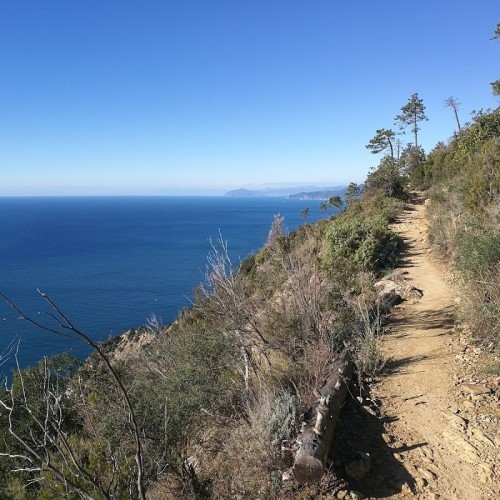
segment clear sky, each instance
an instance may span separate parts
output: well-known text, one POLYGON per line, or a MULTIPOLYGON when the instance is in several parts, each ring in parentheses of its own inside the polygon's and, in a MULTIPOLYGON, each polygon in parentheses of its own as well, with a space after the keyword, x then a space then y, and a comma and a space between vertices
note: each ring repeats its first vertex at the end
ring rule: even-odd
POLYGON ((489 82, 500 78, 500 41, 490 41, 500 17, 499 0, 300 0, 0 0, 0 195, 91 194, 205 194, 260 184, 314 184, 322 186, 364 181, 369 168, 379 162, 364 147, 378 128, 393 128, 394 117, 415 91, 423 98, 429 121, 422 125, 421 142, 427 151, 452 135, 455 125, 451 110, 443 108, 443 100, 452 95, 461 100, 460 116, 466 122, 471 110, 498 106, 491 94, 489 82))

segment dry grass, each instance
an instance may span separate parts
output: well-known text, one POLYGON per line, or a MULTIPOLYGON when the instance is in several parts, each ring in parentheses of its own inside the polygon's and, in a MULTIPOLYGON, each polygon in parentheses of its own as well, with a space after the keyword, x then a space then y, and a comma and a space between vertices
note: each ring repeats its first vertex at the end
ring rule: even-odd
POLYGON ((380 341, 378 337, 381 330, 381 316, 378 310, 374 315, 369 313, 365 307, 360 306, 360 319, 355 337, 355 353, 354 357, 356 365, 359 371, 368 375, 373 375, 381 371, 384 366, 386 361, 382 353, 380 346, 380 341))
POLYGON ((248 399, 245 418, 241 422, 230 429, 225 445, 212 472, 217 479, 214 483, 214 496, 221 498, 237 495, 251 495, 256 496, 273 494, 279 488, 282 471, 290 465, 282 455, 280 450, 282 441, 290 437, 293 429, 297 412, 297 405, 296 398, 284 390, 271 391, 264 389, 248 399))
POLYGON ((296 367, 295 377, 294 377, 301 409, 305 410, 310 407, 316 398, 316 394, 331 376, 332 364, 334 356, 331 346, 325 339, 321 339, 316 343, 308 346, 304 353, 303 359, 300 365, 296 367))
POLYGON ((431 221, 429 236, 434 252, 454 268, 460 297, 459 315, 462 322, 468 324, 475 340, 492 350, 500 350, 500 241, 498 219, 493 208, 488 211, 471 213, 470 210, 466 210, 457 193, 442 189, 434 192, 431 196, 433 202, 430 209, 431 221))

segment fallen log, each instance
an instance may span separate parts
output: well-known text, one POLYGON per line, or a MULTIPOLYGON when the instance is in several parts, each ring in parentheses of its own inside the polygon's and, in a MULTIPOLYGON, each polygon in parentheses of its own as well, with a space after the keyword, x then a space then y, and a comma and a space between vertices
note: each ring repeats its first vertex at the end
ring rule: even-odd
POLYGON ((346 349, 339 358, 334 362, 333 375, 319 391, 320 396, 306 413, 305 420, 302 425, 302 431, 298 439, 299 448, 296 454, 294 465, 294 475, 297 481, 303 484, 310 484, 318 482, 323 475, 334 434, 336 424, 352 378, 354 367, 350 352, 346 349))

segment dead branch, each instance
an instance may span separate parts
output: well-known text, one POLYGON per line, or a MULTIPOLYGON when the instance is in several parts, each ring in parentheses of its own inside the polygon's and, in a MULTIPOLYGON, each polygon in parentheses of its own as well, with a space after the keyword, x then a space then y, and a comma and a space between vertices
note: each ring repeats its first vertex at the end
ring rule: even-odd
MULTIPOLYGON (((1 292, 0 297, 19 315, 17 319, 25 321, 39 329, 53 334, 80 340, 93 348, 105 365, 111 375, 114 382, 124 399, 132 426, 136 449, 135 458, 137 466, 137 490, 140 500, 145 500, 143 477, 144 472, 141 440, 135 414, 128 393, 116 371, 112 366, 108 358, 99 345, 84 333, 75 327, 67 317, 50 298, 47 294, 37 290, 42 299, 49 305, 50 310, 44 314, 49 316, 61 330, 47 326, 35 320, 22 312, 20 308, 1 292)), ((69 445, 65 440, 62 432, 57 433, 58 428, 57 421, 47 417, 45 427, 30 410, 29 405, 25 407, 39 427, 43 430, 45 438, 56 447, 63 457, 67 458, 75 466, 75 461, 69 445), (65 454, 60 447, 46 430, 49 424, 61 439, 65 454)), ((50 463, 50 458, 45 459, 33 451, 26 442, 14 434, 14 436, 26 450, 30 450, 31 456, 36 458, 41 463, 50 465, 50 469, 58 479, 69 486, 76 492, 81 495, 80 488, 73 484, 60 472, 54 473, 54 468, 50 463)), ((77 467, 78 474, 84 477, 97 487, 94 480, 81 468, 77 467)), ((21 384, 23 388, 24 401, 27 402, 23 384, 21 375, 21 384)), ((56 409, 47 407, 47 412, 53 413, 56 409)), ((102 488, 98 487, 104 496, 109 497, 102 488)), ((18 365, 18 373, 21 373, 18 365)), ((12 408, 9 414, 12 415, 12 408)))

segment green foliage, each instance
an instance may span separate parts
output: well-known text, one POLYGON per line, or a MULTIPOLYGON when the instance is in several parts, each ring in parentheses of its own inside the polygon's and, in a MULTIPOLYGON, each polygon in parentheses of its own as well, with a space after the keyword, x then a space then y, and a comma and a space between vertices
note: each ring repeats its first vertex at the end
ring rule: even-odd
POLYGON ((378 154, 383 152, 389 149, 391 159, 394 158, 394 154, 393 143, 395 136, 395 132, 390 129, 376 129, 376 134, 369 142, 365 147, 370 150, 372 154, 378 154))
POLYGON ((453 265, 461 293, 459 316, 470 328, 472 336, 486 345, 500 347, 500 339, 498 335, 500 328, 500 283, 498 279, 500 272, 500 234, 495 208, 498 203, 500 192, 500 137, 494 136, 498 111, 490 115, 478 114, 476 122, 468 127, 451 142, 449 146, 440 145, 430 154, 425 166, 428 181, 431 186, 431 197, 430 212, 432 217, 429 233, 429 239, 435 251, 453 265))
POLYGON ((381 193, 386 196, 401 199, 407 199, 407 194, 404 183, 404 179, 401 175, 397 164, 395 160, 389 157, 385 157, 381 162, 378 168, 371 171, 368 175, 365 185, 365 189, 367 193, 381 193))
POLYGON ((494 137, 500 137, 500 107, 493 110, 481 110, 473 112, 473 123, 467 127, 467 129, 457 137, 457 161, 463 161, 470 160, 472 156, 476 151, 480 143, 494 137))
POLYGON ((320 210, 329 213, 330 209, 334 209, 339 210, 343 207, 343 203, 342 199, 338 196, 333 196, 328 199, 328 201, 321 202, 320 206, 320 210))
POLYGON ((388 228, 391 212, 389 202, 385 207, 383 202, 384 196, 362 199, 359 203, 332 220, 326 232, 326 239, 328 251, 327 262, 330 266, 340 266, 353 271, 374 271, 383 266, 380 257, 385 248, 390 248, 390 253, 394 255, 397 245, 397 238, 388 228))
POLYGON ((425 106, 422 99, 419 98, 418 93, 413 93, 410 97, 406 105, 401 108, 402 113, 394 118, 399 124, 400 130, 403 130, 409 126, 411 126, 411 131, 414 135, 415 141, 413 146, 418 147, 418 131, 421 129, 418 125, 419 122, 429 120, 425 114, 425 106))
POLYGON ((492 94, 495 96, 500 96, 500 79, 494 81, 490 84, 492 88, 492 94))
POLYGON ((425 188, 443 183, 453 183, 453 189, 460 197, 462 202, 469 208, 485 207, 495 202, 500 193, 500 108, 488 112, 480 111, 473 114, 473 122, 456 135, 447 147, 441 142, 431 151, 418 175, 414 180, 418 187, 425 188))
POLYGON ((229 327, 226 331, 223 324, 214 324, 198 316, 195 311, 182 319, 174 330, 164 335, 155 343, 154 350, 148 351, 148 357, 161 374, 163 381, 157 381, 161 390, 161 398, 168 403, 168 416, 167 429, 169 446, 181 450, 190 432, 199 425, 208 414, 221 414, 228 408, 226 398, 232 399, 231 390, 242 389, 234 386, 235 369, 240 358, 236 338, 229 327))
POLYGON ((425 160, 425 153, 422 147, 416 147, 409 144, 403 151, 399 163, 400 173, 410 180, 412 185, 420 185, 423 181, 425 174, 424 164, 425 160))
POLYGON ((415 184, 417 188, 427 189, 434 183, 438 182, 440 179, 445 177, 445 169, 447 169, 447 156, 451 155, 451 149, 442 142, 438 142, 432 151, 428 154, 423 166, 423 174, 418 183, 415 184))
POLYGON ((348 187, 345 193, 345 197, 347 204, 349 204, 360 197, 362 193, 362 188, 357 184, 353 182, 351 182, 348 187))
POLYGON ((463 171, 460 180, 459 186, 463 196, 465 204, 469 207, 480 207, 493 204, 500 194, 500 136, 498 137, 489 139, 483 142, 472 156, 469 169, 463 171))
POLYGON ((483 279, 487 276, 490 276, 491 272, 500 262, 500 232, 495 230, 484 227, 481 223, 472 223, 463 228, 458 232, 457 236, 459 243, 454 259, 456 268, 463 274, 471 278, 479 277, 483 279))
POLYGON ((339 209, 341 208, 343 204, 342 199, 338 196, 331 196, 328 201, 328 205, 333 208, 339 209))
POLYGON ((491 39, 493 40, 499 38, 500 38, 500 23, 497 23, 496 28, 494 34, 491 39))

